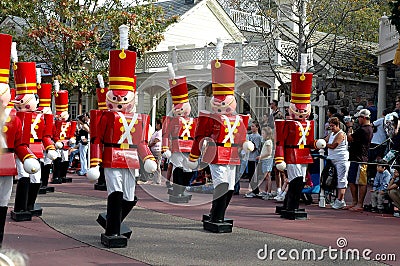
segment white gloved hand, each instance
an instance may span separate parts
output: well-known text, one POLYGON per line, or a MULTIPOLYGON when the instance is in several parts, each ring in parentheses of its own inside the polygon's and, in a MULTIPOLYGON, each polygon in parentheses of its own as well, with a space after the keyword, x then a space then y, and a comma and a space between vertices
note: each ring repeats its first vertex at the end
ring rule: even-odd
POLYGON ((46 157, 53 161, 58 157, 58 153, 54 150, 49 150, 47 151, 47 155, 46 157))
POLYGON ((183 161, 184 167, 189 169, 193 170, 197 168, 198 168, 198 161, 191 161, 187 159, 184 159, 183 161))
POLYGON ((70 141, 70 144, 75 144, 76 143, 76 139, 74 138, 72 138, 68 141, 70 141))
POLYGON ((144 164, 144 168, 147 173, 154 173, 157 169, 157 163, 154 161, 150 159, 147 159, 144 164))
POLYGON ((38 172, 40 169, 40 164, 38 160, 34 158, 28 158, 24 160, 23 165, 25 171, 30 174, 34 174, 38 172))
POLYGON ((88 182, 94 183, 99 179, 100 175, 100 168, 98 164, 96 167, 94 167, 90 168, 87 172, 87 179, 90 181, 88 182))
POLYGON ((286 164, 284 161, 278 164, 276 164, 276 168, 280 171, 284 171, 286 168, 286 164))
POLYGON ((162 154, 163 158, 169 159, 170 158, 172 154, 170 150, 169 149, 167 150, 162 154))
POLYGON ((252 152, 253 150, 254 152, 255 147, 254 143, 253 143, 250 141, 245 141, 243 144, 243 150, 252 152))
POLYGON ((63 144, 61 141, 57 141, 55 144, 55 147, 58 149, 62 149, 64 145, 63 144))
POLYGON ((316 143, 316 147, 319 149, 322 149, 326 147, 326 141, 323 139, 318 139, 316 143))

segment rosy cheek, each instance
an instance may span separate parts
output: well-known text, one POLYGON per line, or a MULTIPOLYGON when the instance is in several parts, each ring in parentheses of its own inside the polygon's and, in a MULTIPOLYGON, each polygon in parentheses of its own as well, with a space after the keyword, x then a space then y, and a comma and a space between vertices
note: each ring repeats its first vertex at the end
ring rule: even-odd
POLYGON ((109 104, 108 107, 108 109, 112 110, 113 109, 113 105, 111 104, 109 104))
POLYGON ((226 113, 230 113, 231 112, 231 108, 227 108, 226 111, 226 113))
POLYGON ((30 105, 26 105, 25 108, 25 109, 29 110, 30 109, 30 105))

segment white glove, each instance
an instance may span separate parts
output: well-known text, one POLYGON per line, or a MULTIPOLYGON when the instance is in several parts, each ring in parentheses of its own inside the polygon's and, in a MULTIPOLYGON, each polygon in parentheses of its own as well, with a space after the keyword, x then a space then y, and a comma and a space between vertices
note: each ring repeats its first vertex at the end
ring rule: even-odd
POLYGON ((40 169, 40 164, 38 160, 33 158, 28 158, 24 160, 23 165, 24 169, 27 173, 32 174, 37 173, 40 169))
POLYGON ((276 168, 280 171, 284 171, 286 168, 286 164, 284 161, 278 164, 276 164, 276 168))
POLYGON ((76 139, 74 138, 72 138, 68 141, 70 141, 70 144, 75 144, 76 143, 76 139))
POLYGON ((189 169, 193 170, 197 168, 198 168, 198 161, 189 161, 188 159, 184 159, 183 161, 184 167, 189 169))
POLYGON ((97 181, 99 179, 100 175, 100 168, 98 164, 96 167, 94 167, 90 168, 87 172, 87 178, 89 181, 89 182, 93 183, 97 181))
POLYGON ((144 164, 144 168, 147 173, 154 173, 157 169, 157 163, 155 161, 148 159, 147 159, 144 164))
POLYGON ((252 152, 253 151, 255 147, 254 143, 253 143, 250 141, 245 141, 243 144, 243 150, 252 152))
POLYGON ((169 159, 171 156, 172 155, 170 150, 167 150, 162 154, 163 158, 169 159))
POLYGON ((54 150, 48 150, 47 153, 47 158, 48 158, 53 161, 58 157, 58 153, 54 150))
POLYGON ((59 141, 55 143, 55 147, 58 149, 62 149, 64 145, 63 144, 63 143, 59 141))
POLYGON ((318 139, 316 143, 316 147, 319 149, 322 149, 326 147, 326 141, 323 139, 318 139))

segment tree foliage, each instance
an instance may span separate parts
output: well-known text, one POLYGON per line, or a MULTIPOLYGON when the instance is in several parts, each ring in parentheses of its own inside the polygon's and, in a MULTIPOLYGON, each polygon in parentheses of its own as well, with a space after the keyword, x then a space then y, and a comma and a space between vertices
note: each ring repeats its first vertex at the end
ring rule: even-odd
MULTIPOLYGON (((268 23, 268 28, 258 28, 258 32, 269 47, 278 53, 295 69, 299 69, 299 54, 313 51, 314 59, 312 72, 317 73, 322 72, 331 78, 345 72, 359 76, 370 74, 375 74, 377 70, 375 54, 377 47, 379 24, 379 19, 388 9, 387 1, 381 0, 260 0, 248 1, 226 0, 235 8, 243 8, 248 12, 256 13, 264 18, 268 23), (277 38, 294 43, 294 52, 290 53, 281 50, 276 45, 277 38), (252 4, 246 5, 244 2, 252 4)), ((271 69, 279 80, 284 84, 279 71, 271 58, 271 69)))
POLYGON ((130 29, 130 46, 142 54, 154 47, 163 39, 163 32, 167 26, 176 21, 176 18, 164 19, 162 9, 153 5, 151 1, 148 5, 132 5, 125 6, 118 0, 106 0, 101 6, 98 0, 32 0, 28 1, 22 0, 2 0, 0 4, 0 18, 10 23, 3 23, 2 32, 7 32, 13 35, 13 40, 17 42, 17 47, 20 52, 20 61, 30 61, 43 62, 50 66, 54 78, 59 79, 63 88, 70 90, 92 91, 95 87, 97 74, 101 73, 107 75, 107 64, 93 64, 93 62, 105 62, 108 58, 108 51, 119 47, 119 38, 118 27, 122 24, 127 24, 130 29))

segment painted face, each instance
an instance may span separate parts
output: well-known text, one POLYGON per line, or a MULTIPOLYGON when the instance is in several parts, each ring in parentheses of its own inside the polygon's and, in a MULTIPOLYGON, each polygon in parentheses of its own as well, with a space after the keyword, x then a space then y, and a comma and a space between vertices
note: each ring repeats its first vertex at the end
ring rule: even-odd
POLYGON ((63 112, 60 113, 62 114, 57 114, 55 115, 56 119, 62 120, 63 121, 67 121, 69 117, 69 115, 67 111, 63 111, 63 112))
POLYGON ((52 114, 52 111, 50 107, 42 107, 44 108, 40 111, 44 114, 52 114))
POLYGON ((210 103, 211 101, 211 107, 213 112, 219 114, 232 114, 235 112, 237 104, 235 97, 232 95, 227 95, 222 101, 220 98, 212 97, 210 103))
POLYGON ((289 115, 291 119, 296 120, 304 121, 305 120, 310 116, 311 110, 311 104, 298 104, 290 103, 289 108, 289 115))
POLYGON ((185 117, 189 116, 189 115, 191 111, 191 106, 189 102, 186 102, 182 104, 177 104, 173 105, 173 109, 172 111, 174 116, 177 117, 185 117))
POLYGON ((0 83, 0 97, 1 105, 5 108, 8 104, 11 98, 11 95, 10 90, 8 84, 2 83, 0 83))
POLYGON ((132 111, 135 105, 135 93, 131 91, 117 91, 109 90, 106 95, 106 102, 107 108, 111 111, 113 111, 127 113, 133 112, 132 111))
POLYGON ((21 97, 19 97, 17 96, 14 102, 15 102, 15 107, 17 111, 26 112, 32 111, 36 111, 36 110, 38 106, 38 101, 34 94, 25 94, 21 97))

